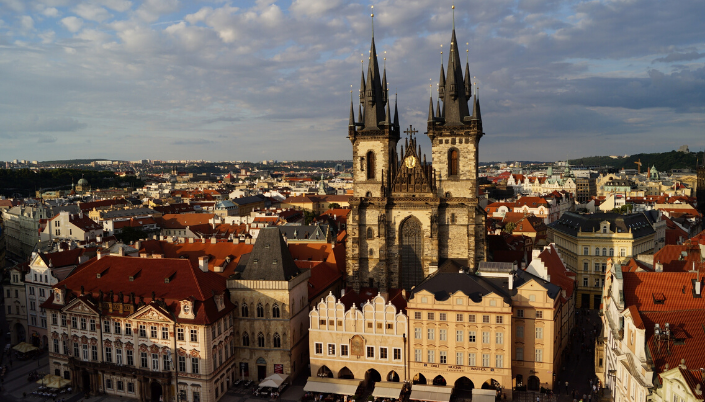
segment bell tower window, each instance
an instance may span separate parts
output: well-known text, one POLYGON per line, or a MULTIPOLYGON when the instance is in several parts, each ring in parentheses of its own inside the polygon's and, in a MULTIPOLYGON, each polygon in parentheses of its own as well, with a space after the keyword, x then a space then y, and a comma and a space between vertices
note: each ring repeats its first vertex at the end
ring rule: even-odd
POLYGON ((459 168, 458 161, 459 155, 457 149, 452 149, 449 151, 448 164, 448 175, 451 176, 457 176, 459 171, 458 166, 459 168))
POLYGON ((367 178, 368 180, 376 178, 375 177, 375 156, 374 152, 370 151, 367 154, 367 159, 366 157, 367 163, 366 169, 367 171, 367 178))

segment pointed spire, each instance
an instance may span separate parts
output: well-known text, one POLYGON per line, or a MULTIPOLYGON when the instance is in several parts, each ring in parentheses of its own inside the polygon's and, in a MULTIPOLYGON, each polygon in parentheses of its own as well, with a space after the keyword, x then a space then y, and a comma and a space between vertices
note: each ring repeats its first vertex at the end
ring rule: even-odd
POLYGON ((391 114, 389 104, 388 102, 386 105, 385 122, 386 127, 391 125, 390 117, 391 119, 391 114))
POLYGON ((362 107, 360 103, 359 105, 358 118, 358 123, 362 124, 364 120, 363 117, 362 107))
POLYGON ((471 82, 469 72, 469 63, 466 62, 465 72, 464 81, 465 93, 466 99, 470 99, 472 93, 471 86, 471 82))
POLYGON ((436 115, 437 117, 442 118, 442 113, 440 104, 440 100, 437 100, 437 110, 436 115))
POLYGON ((432 98, 430 98, 429 108, 428 115, 428 121, 433 121, 434 117, 434 113, 433 102, 432 98))
MULTIPOLYGON (((476 120, 481 122, 481 115, 480 108, 479 97, 476 92, 476 95, 474 100, 473 111, 472 120, 476 120)), ((477 88, 476 91, 477 93, 477 88)))
POLYGON ((444 99, 445 93, 445 86, 446 84, 445 75, 443 63, 441 63, 440 75, 438 87, 439 97, 439 99, 444 99))
POLYGON ((355 124, 354 115, 354 111, 352 99, 351 100, 350 109, 349 122, 349 126, 354 126, 355 124))
POLYGON ((383 101, 386 105, 388 102, 388 87, 386 75, 386 57, 384 57, 384 62, 385 66, 383 69, 383 73, 382 82, 381 86, 382 86, 383 101))
POLYGON ((360 102, 363 102, 365 97, 366 92, 365 81, 364 72, 365 71, 361 72, 361 76, 360 93, 360 102))
POLYGON ((395 95, 395 107, 393 124, 398 130, 399 128, 399 115, 398 113, 397 100, 395 95))
POLYGON ((462 70, 459 57, 458 46, 455 30, 452 31, 451 43, 448 61, 448 68, 446 78, 444 93, 444 113, 445 125, 460 125, 465 124, 465 117, 470 116, 468 105, 468 97, 466 97, 466 89, 464 83, 462 70))
POLYGON ((364 130, 377 130, 384 117, 384 89, 381 82, 377 57, 375 42, 373 37, 371 41, 371 45, 369 53, 369 60, 365 88, 365 97, 364 126, 364 130))

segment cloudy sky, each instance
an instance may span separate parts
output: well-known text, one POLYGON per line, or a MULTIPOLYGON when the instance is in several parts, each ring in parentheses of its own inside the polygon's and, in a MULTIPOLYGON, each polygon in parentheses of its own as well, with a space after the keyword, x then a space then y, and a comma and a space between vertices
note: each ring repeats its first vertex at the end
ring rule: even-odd
MULTIPOLYGON (((352 158, 350 143, 346 136, 351 84, 357 101, 361 54, 367 55, 370 43, 370 5, 374 5, 374 31, 380 59, 385 53, 390 92, 397 92, 402 126, 425 128, 431 78, 434 90, 441 64, 441 45, 448 50, 452 24, 451 0, 395 0, 356 2, 337 0, 189 0, 0 0, 0 160, 44 160, 78 158, 135 159, 279 160, 352 158)), ((471 73, 479 84, 485 135, 480 144, 480 160, 554 160, 584 156, 669 151, 687 143, 692 151, 705 148, 705 1, 699 0, 614 0, 592 1, 520 0, 456 0, 455 20, 458 42, 468 53, 471 73)), ((421 143, 428 153, 428 140, 421 143)))

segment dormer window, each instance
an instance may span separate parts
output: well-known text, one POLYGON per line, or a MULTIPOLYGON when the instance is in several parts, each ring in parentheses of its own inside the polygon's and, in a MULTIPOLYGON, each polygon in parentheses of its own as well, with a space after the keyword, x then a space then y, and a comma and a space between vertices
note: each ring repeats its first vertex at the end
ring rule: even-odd
POLYGON ((606 234, 608 229, 607 230, 607 226, 603 226, 602 229, 602 233, 606 234))

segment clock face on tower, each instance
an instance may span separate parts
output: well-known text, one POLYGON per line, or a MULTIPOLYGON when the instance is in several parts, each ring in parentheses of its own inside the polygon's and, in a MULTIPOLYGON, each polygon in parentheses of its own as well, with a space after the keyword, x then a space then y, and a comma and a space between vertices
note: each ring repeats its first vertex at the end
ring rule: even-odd
POLYGON ((413 156, 407 156, 409 157, 405 158, 404 162, 406 166, 406 167, 410 169, 414 167, 416 163, 416 158, 413 156))

